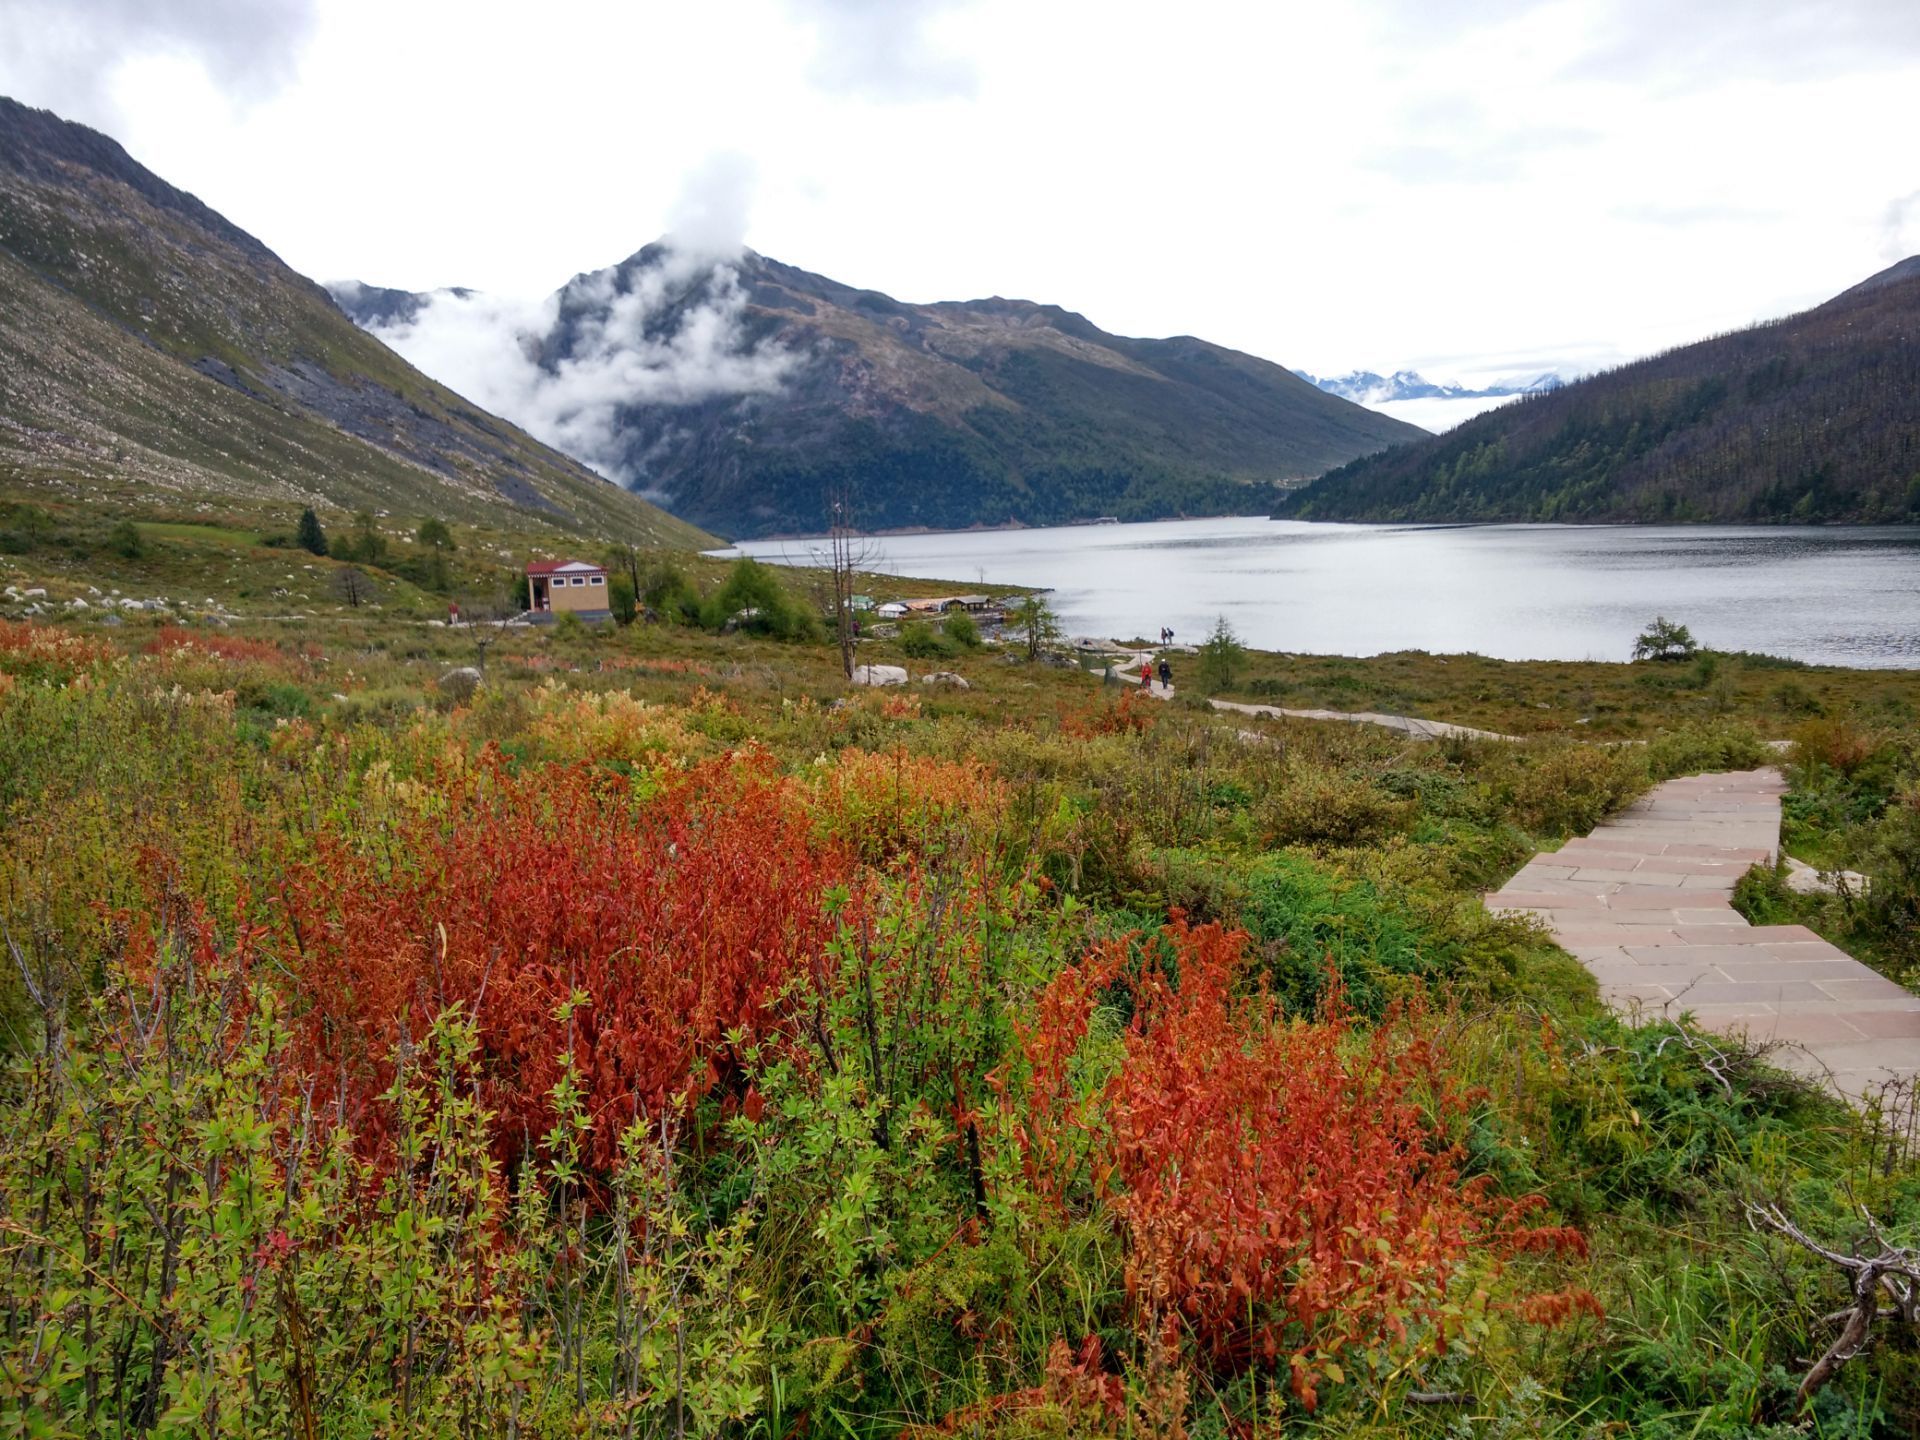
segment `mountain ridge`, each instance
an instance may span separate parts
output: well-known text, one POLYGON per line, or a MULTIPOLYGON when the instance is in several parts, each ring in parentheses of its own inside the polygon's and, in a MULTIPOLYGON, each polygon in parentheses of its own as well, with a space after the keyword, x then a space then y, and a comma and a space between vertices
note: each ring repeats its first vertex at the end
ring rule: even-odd
POLYGON ((1920 520, 1920 262, 1920 255, 1897 263, 1807 311, 1709 338, 1504 404, 1434 438, 1353 461, 1285 497, 1275 514, 1300 519, 1461 522, 1569 521, 1600 522, 1706 521, 1891 523, 1920 520))
MULTIPOLYGON (((547 414, 555 444, 570 425, 578 455, 698 524, 744 536, 819 533, 842 505, 867 529, 1062 523, 1108 515, 1144 519, 1189 514, 1265 513, 1280 482, 1301 482, 1332 464, 1423 432, 1319 391, 1278 365, 1189 336, 1145 339, 1112 335, 1067 307, 1002 296, 912 304, 743 249, 721 258, 693 256, 657 241, 616 265, 576 275, 498 340, 496 367, 472 379, 504 413, 547 414), (604 397, 617 381, 634 387, 635 400, 604 397), (712 343, 696 354, 690 334, 712 343)), ((392 293, 343 281, 332 292, 345 310, 403 352, 419 345, 447 300, 420 295, 411 320, 381 321, 363 296, 398 314, 392 293)))

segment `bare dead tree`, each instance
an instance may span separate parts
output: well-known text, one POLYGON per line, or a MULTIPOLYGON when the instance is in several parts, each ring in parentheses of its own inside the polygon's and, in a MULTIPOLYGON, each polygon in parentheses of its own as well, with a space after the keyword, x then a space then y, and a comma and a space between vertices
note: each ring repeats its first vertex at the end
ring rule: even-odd
POLYGON ((1746 1204, 1748 1220, 1755 1229, 1773 1232, 1836 1267, 1847 1277, 1852 1303, 1827 1319, 1840 1325, 1839 1334, 1799 1383, 1796 1399, 1801 1413, 1847 1361, 1866 1348, 1875 1319, 1898 1319, 1910 1326, 1920 1323, 1920 1249, 1893 1244, 1873 1217, 1862 1208, 1860 1212, 1877 1253, 1842 1253, 1809 1237, 1775 1205, 1746 1204))
POLYGON ((337 594, 352 608, 358 608, 361 604, 369 602, 375 597, 376 589, 373 581, 364 571, 355 566, 348 565, 335 573, 334 586, 337 594))
POLYGON ((521 609, 517 597, 507 590, 501 589, 479 596, 470 597, 460 603, 455 624, 465 632, 476 653, 476 668, 484 675, 487 650, 507 633, 508 628, 520 617, 521 609))
POLYGON ((858 622, 854 602, 859 574, 873 569, 879 563, 881 552, 877 542, 855 529, 851 489, 843 486, 830 493, 829 566, 832 586, 831 611, 844 674, 850 681, 854 673, 858 622))

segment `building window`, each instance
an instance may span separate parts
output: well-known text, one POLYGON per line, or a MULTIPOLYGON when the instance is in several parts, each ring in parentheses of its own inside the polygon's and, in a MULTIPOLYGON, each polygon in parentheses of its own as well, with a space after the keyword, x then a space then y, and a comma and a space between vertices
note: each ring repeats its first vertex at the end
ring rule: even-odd
POLYGON ((597 575, 590 578, 589 583, 594 586, 604 586, 606 582, 605 577, 597 575))

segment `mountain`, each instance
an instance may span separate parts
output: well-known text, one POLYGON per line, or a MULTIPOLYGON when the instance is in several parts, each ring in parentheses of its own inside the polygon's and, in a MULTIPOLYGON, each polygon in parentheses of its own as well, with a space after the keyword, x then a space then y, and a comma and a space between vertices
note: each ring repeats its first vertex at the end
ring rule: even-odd
POLYGON ((1278 512, 1288 518, 1410 521, 1920 521, 1920 261, 1917 255, 1805 312, 1680 348, 1501 406, 1443 435, 1350 463, 1286 497, 1278 512))
POLYGON ((90 129, 0 97, 0 488, 7 493, 141 510, 273 510, 290 522, 300 507, 369 509, 505 529, 552 528, 568 534, 688 547, 712 540, 437 384, 348 321, 322 288, 291 270, 258 240, 135 162, 116 142, 90 129))
POLYGON ((1357 370, 1338 377, 1317 377, 1303 370, 1294 370, 1296 374, 1323 391, 1369 406, 1412 400, 1455 400, 1501 398, 1553 389, 1564 383, 1559 375, 1552 373, 1499 382, 1489 386, 1474 388, 1428 381, 1416 371, 1400 370, 1386 377, 1374 372, 1357 370))
POLYGON ((610 268, 577 277, 540 305, 520 308, 450 291, 410 297, 349 283, 333 289, 346 312, 446 381, 697 524, 739 536, 821 532, 841 503, 865 529, 939 528, 1265 511, 1282 484, 1422 433, 1318 390, 1280 366, 1190 337, 1150 340, 1116 337, 1061 307, 1001 298, 911 305, 745 251, 721 257, 690 256, 661 242, 610 268), (484 359, 458 340, 485 330, 494 338, 484 359))

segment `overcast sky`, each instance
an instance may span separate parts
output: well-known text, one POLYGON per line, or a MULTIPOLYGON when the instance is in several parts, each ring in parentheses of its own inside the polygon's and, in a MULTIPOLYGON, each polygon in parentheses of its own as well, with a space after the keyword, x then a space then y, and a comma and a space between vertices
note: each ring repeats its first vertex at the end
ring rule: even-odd
POLYGON ((104 128, 161 176, 194 192, 311 276, 416 288, 461 284, 528 297, 625 256, 666 230, 738 239, 775 258, 914 301, 1000 294, 1060 303, 1126 335, 1190 333, 1319 373, 1413 365, 1437 380, 1606 363, 1805 306, 1920 247, 1920 0, 1340 0, 1312 7, 1265 0, 464 0, 0 0, 0 91, 104 128))

